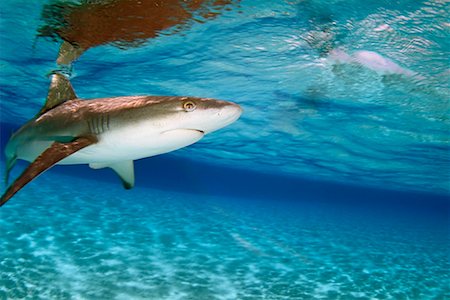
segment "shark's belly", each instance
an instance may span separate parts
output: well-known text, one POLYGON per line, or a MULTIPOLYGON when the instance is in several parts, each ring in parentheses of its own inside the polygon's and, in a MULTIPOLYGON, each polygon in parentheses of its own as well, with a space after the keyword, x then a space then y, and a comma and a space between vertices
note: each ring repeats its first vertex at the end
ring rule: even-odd
POLYGON ((95 144, 87 147, 62 160, 59 164, 78 164, 101 163, 109 163, 122 161, 133 160, 149 157, 173 151, 192 144, 201 139, 204 135, 202 131, 183 129, 178 129, 161 133, 150 133, 136 132, 125 130, 118 132, 106 133, 98 136, 99 141, 95 144))

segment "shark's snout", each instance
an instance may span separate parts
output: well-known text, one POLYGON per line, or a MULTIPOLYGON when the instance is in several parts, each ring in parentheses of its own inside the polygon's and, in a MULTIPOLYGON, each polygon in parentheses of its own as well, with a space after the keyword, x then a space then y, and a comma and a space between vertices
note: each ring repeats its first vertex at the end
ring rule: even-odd
POLYGON ((204 133, 209 133, 217 130, 227 126, 234 122, 239 118, 243 111, 241 107, 235 103, 229 102, 223 102, 221 107, 217 110, 215 114, 211 115, 210 120, 203 129, 204 133))
POLYGON ((223 116, 224 117, 224 121, 228 123, 225 126, 237 120, 241 115, 243 111, 241 107, 237 104, 233 103, 230 103, 224 107, 220 112, 219 110, 219 116, 223 116))

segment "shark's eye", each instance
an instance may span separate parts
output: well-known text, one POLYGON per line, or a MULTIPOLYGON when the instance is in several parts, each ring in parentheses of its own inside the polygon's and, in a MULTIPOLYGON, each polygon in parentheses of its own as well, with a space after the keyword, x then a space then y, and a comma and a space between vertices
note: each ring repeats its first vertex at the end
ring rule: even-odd
POLYGON ((186 112, 190 112, 195 110, 196 108, 196 104, 194 102, 190 101, 187 101, 183 103, 183 107, 186 112))

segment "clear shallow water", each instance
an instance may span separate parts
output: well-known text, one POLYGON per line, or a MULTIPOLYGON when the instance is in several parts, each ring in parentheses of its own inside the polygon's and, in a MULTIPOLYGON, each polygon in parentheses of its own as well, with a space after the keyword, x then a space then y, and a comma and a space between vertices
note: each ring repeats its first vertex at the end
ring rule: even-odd
MULTIPOLYGON (((448 3, 437 1, 409 1, 372 3, 304 1, 242 1, 240 6, 204 24, 197 24, 177 35, 162 35, 142 47, 122 50, 106 45, 88 51, 76 62, 71 79, 79 96, 86 98, 141 94, 188 95, 222 98, 240 103, 246 111, 239 121, 192 146, 165 156, 137 163, 137 187, 127 193, 110 173, 81 167, 52 170, 27 187, 0 211, 0 298, 83 299, 305 299, 444 299, 449 297, 449 243, 448 202, 450 166, 449 139, 448 3), (351 184, 376 187, 368 190, 351 184)), ((1 141, 4 145, 10 132, 39 111, 48 88, 47 74, 54 69, 59 44, 35 37, 44 2, 8 1, 0 3, 0 101, 1 141)))
POLYGON ((13 299, 27 298, 38 299, 331 299, 444 299, 449 296, 448 259, 449 239, 445 214, 404 213, 389 211, 388 205, 383 212, 324 202, 319 199, 312 200, 300 195, 298 201, 245 199, 180 193, 138 187, 130 193, 114 183, 90 181, 54 172, 40 178, 16 199, 0 210, 2 233, 0 237, 2 248, 0 298, 13 299), (59 187, 55 190, 55 181, 59 187))

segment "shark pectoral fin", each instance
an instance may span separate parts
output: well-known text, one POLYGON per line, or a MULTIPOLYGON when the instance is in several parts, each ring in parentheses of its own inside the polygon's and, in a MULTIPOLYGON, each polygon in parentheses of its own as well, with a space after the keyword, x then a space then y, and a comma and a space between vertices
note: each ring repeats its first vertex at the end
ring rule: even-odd
POLYGON ((134 186, 135 181, 134 170, 134 164, 132 160, 128 161, 124 161, 113 163, 90 163, 89 166, 93 169, 99 169, 108 167, 115 171, 122 181, 124 188, 129 189, 133 188, 134 186))
POLYGON ((51 81, 45 105, 42 108, 38 114, 39 116, 52 109, 62 103, 66 101, 76 99, 77 97, 73 88, 68 78, 63 75, 58 73, 51 74, 51 81))
POLYGON ((69 143, 65 143, 55 142, 35 159, 4 193, 0 199, 0 206, 4 205, 11 197, 27 184, 39 175, 63 159, 84 148, 97 142, 96 136, 88 136, 86 137, 80 137, 69 143))

